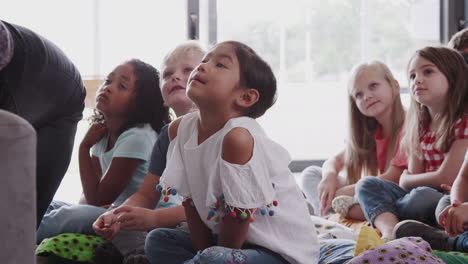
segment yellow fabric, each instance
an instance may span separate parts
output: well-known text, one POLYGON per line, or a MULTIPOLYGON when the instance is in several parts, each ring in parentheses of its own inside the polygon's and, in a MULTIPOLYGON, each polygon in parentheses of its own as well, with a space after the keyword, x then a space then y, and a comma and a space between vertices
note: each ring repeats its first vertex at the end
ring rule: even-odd
POLYGON ((356 243, 354 256, 358 256, 361 253, 374 247, 379 246, 384 244, 384 242, 380 237, 378 233, 371 227, 366 226, 362 226, 358 236, 357 243, 356 243))

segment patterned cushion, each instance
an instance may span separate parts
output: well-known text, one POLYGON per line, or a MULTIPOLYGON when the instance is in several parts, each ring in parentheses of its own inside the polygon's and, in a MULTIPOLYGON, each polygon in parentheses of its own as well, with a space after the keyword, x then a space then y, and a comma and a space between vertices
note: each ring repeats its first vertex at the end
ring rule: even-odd
POLYGON ((443 264, 444 262, 433 254, 431 247, 427 242, 417 237, 408 237, 390 241, 383 245, 375 247, 362 253, 358 256, 350 260, 347 264, 374 264, 378 263, 393 264, 443 264))
POLYGON ((44 239, 36 249, 36 256, 43 256, 54 255, 62 258, 80 262, 92 262, 94 255, 94 251, 97 247, 99 245, 106 241, 100 237, 96 236, 79 234, 69 233, 65 233, 57 236, 46 239, 44 239))

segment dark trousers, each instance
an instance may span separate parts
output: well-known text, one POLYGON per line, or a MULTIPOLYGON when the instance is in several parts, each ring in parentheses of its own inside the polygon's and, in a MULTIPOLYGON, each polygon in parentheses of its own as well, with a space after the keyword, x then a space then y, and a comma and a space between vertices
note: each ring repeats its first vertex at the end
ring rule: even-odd
POLYGON ((63 118, 36 129, 37 135, 37 174, 36 178, 37 212, 37 217, 36 228, 41 222, 42 218, 53 198, 68 168, 70 161, 73 148, 75 135, 78 121, 81 119, 81 112, 72 117, 63 118))

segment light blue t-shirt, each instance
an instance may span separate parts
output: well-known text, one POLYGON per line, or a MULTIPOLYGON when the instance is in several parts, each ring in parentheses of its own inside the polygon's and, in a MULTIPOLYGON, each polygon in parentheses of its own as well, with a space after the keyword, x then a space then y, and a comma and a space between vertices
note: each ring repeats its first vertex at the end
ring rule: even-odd
POLYGON ((145 124, 141 127, 134 127, 127 130, 119 136, 113 148, 106 152, 108 141, 108 136, 103 138, 92 147, 92 155, 97 157, 99 159, 103 175, 107 171, 113 158, 121 157, 126 158, 133 158, 143 160, 129 183, 113 203, 114 206, 119 206, 130 196, 135 193, 143 182, 148 171, 152 150, 157 137, 157 132, 155 132, 149 124, 145 124))

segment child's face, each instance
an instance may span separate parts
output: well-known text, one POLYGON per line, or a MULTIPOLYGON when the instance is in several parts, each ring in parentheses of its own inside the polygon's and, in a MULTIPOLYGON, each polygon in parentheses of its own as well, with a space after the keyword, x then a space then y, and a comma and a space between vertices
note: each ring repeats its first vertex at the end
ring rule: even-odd
POLYGON ((162 95, 166 106, 173 108, 179 105, 191 104, 190 99, 186 95, 186 88, 189 76, 192 71, 200 62, 202 58, 202 54, 196 53, 195 52, 188 54, 182 54, 178 56, 178 57, 166 62, 163 68, 161 88, 162 90, 162 95))
POLYGON ((215 107, 218 106, 227 107, 231 106, 236 97, 236 93, 240 90, 239 83, 240 79, 239 64, 234 48, 229 43, 222 43, 217 45, 214 49, 205 56, 200 64, 195 69, 190 76, 188 84, 188 95, 199 107, 203 105, 215 107))
POLYGON ((392 85, 385 79, 383 74, 378 69, 372 68, 366 68, 357 75, 351 94, 360 112, 365 116, 377 118, 386 114, 391 109, 395 95, 398 91, 398 87, 396 83, 392 85))
POLYGON ((127 63, 119 66, 107 76, 106 80, 98 90, 96 96, 96 108, 106 116, 106 118, 113 116, 126 117, 130 113, 135 94, 136 87, 135 86, 136 77, 134 74, 133 67, 127 63))
POLYGON ((438 69, 434 63, 420 56, 415 56, 410 64, 408 75, 411 96, 418 102, 429 107, 441 106, 445 105, 449 84, 445 75, 438 69))

